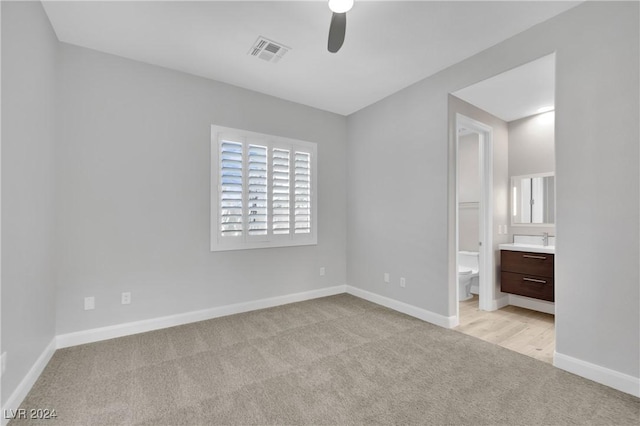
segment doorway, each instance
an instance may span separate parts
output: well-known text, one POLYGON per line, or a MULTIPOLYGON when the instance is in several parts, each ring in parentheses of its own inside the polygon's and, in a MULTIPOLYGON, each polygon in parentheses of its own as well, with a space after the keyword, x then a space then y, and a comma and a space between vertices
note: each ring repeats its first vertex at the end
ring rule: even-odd
POLYGON ((498 277, 499 245, 517 243, 527 238, 544 241, 544 236, 556 234, 551 214, 539 224, 517 220, 516 212, 523 212, 522 204, 515 204, 511 181, 514 177, 548 175, 554 175, 554 121, 555 55, 551 54, 454 92, 450 94, 449 120, 450 148, 450 246, 449 256, 451 313, 455 312, 455 328, 464 333, 547 362, 552 362, 555 343, 554 303, 501 291, 498 277), (480 255, 479 269, 480 275, 479 296, 467 301, 459 301, 460 281, 457 273, 457 259, 460 241, 459 179, 460 175, 460 133, 475 132, 484 145, 479 151, 479 162, 481 187, 484 192, 478 202, 479 213, 485 216, 480 219, 478 242, 480 255), (489 126, 493 131, 486 132, 489 126))
MULTIPOLYGON (((468 207, 473 210, 475 206, 463 205, 466 201, 462 201, 460 188, 461 174, 460 159, 462 139, 472 135, 477 142, 478 177, 479 181, 477 193, 478 267, 478 305, 480 310, 493 310, 494 291, 493 240, 493 164, 492 160, 493 156, 493 129, 485 124, 458 113, 456 113, 456 141, 455 145, 456 155, 455 201, 456 205, 455 226, 456 255, 455 270, 460 272, 460 251, 470 252, 461 248, 470 248, 469 246, 461 247, 460 236, 461 205, 468 207)), ((458 283, 456 287, 456 301, 461 300, 460 292, 464 291, 458 283)), ((459 303, 456 303, 456 316, 459 317, 459 303)))

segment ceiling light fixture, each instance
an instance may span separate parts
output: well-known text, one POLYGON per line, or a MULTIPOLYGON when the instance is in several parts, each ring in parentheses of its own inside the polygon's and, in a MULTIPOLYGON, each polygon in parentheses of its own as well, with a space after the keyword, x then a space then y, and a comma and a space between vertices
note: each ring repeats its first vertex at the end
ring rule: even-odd
POLYGON ((344 13, 348 12, 352 8, 354 4, 354 0, 328 0, 328 4, 331 11, 335 13, 344 13))
POLYGON ((329 7, 332 12, 332 16, 329 30, 328 45, 328 51, 335 54, 342 46, 344 42, 346 30, 346 12, 352 9, 355 0, 328 0, 329 7))

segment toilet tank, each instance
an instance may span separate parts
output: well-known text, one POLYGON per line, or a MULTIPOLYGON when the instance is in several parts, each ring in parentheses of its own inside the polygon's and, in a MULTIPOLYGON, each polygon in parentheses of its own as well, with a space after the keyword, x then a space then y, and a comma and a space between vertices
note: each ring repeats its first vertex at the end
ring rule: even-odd
POLYGON ((458 263, 459 267, 471 268, 474 272, 477 272, 479 268, 479 253, 470 251, 458 251, 458 263))

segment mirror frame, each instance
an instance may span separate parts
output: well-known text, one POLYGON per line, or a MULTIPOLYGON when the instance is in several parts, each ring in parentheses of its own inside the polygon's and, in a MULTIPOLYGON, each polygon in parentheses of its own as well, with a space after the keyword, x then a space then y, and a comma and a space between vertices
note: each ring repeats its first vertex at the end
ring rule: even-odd
MULTIPOLYGON (((554 227, 556 223, 522 223, 514 222, 514 213, 513 215, 515 201, 517 201, 514 196, 514 185, 515 181, 524 178, 531 178, 555 176, 555 172, 547 172, 543 173, 529 174, 524 175, 512 176, 510 179, 510 185, 509 189, 510 205, 509 211, 511 226, 528 227, 554 227)), ((554 198, 554 211, 556 202, 554 198)), ((554 218, 555 216, 555 210, 554 212, 554 218)), ((554 184, 555 187, 555 181, 554 184)))

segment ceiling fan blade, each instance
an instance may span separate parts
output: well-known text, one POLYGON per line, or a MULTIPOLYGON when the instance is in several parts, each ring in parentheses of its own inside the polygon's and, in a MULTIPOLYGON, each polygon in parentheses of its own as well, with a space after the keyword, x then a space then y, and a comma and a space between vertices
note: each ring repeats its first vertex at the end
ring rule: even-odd
POLYGON ((332 53, 336 53, 342 46, 345 38, 346 26, 346 13, 336 13, 334 12, 332 16, 329 33, 328 42, 328 50, 332 53))

